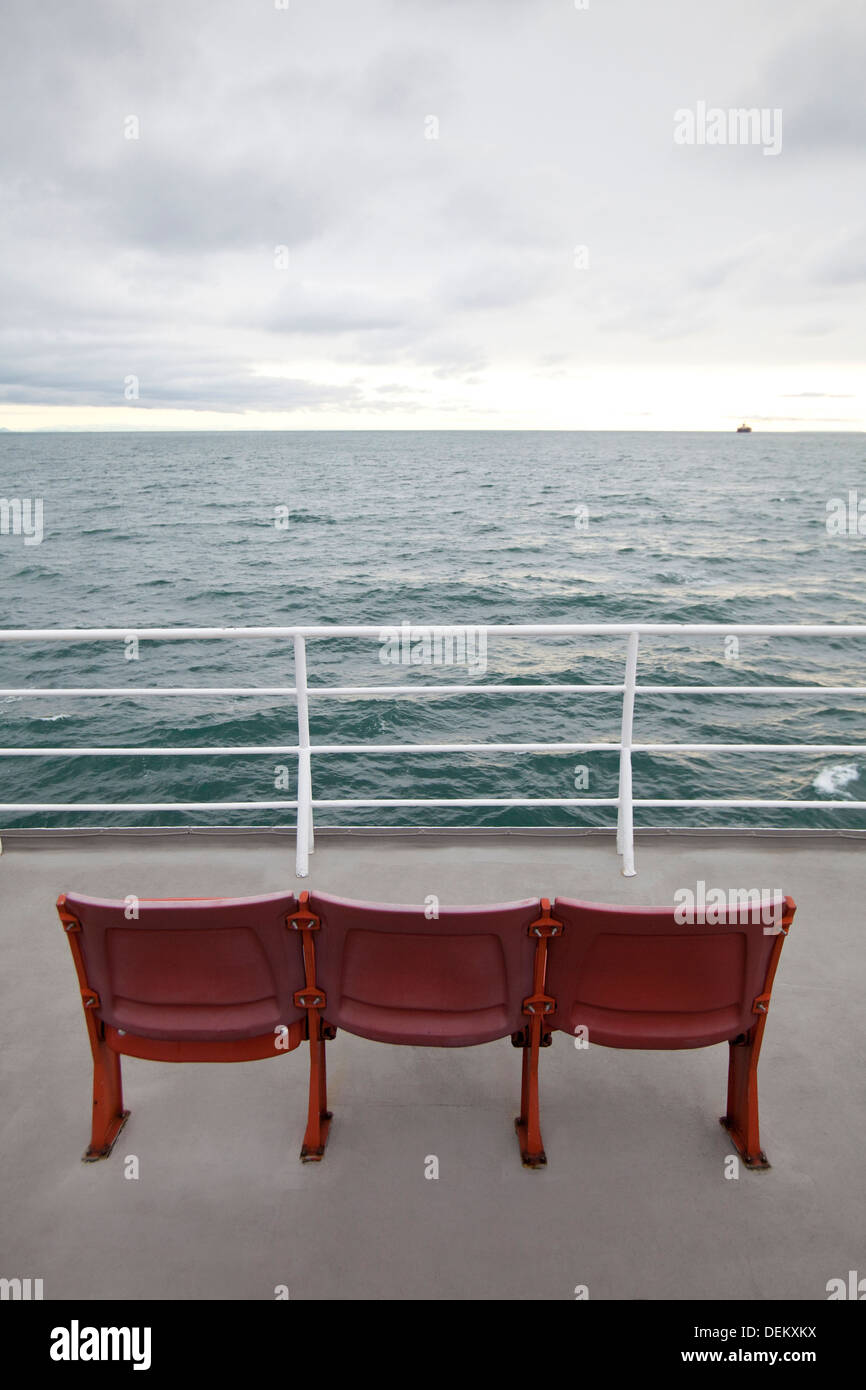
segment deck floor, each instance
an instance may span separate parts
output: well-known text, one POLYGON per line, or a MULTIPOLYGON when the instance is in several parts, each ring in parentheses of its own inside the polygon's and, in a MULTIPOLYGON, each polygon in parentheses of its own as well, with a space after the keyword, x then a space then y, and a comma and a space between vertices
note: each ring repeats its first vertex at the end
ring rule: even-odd
POLYGON ((0 1277, 42 1278, 45 1299, 271 1299, 282 1284, 294 1299, 572 1299, 581 1284, 593 1299, 825 1299, 827 1280, 866 1268, 864 1173, 866 1169, 865 842, 859 838, 675 833, 638 836, 638 877, 624 880, 609 836, 548 833, 321 833, 309 880, 295 880, 293 837, 276 833, 6 835, 0 860, 2 1167, 0 1174, 0 1277), (306 1050, 246 1065, 177 1066, 124 1059, 125 1099, 133 1114, 108 1162, 80 1163, 89 1134, 90 1058, 71 959, 53 907, 58 892, 72 889, 99 896, 243 895, 307 886, 368 900, 421 903, 432 892, 444 903, 492 902, 557 893, 601 901, 661 905, 701 878, 711 886, 778 888, 795 897, 799 912, 782 954, 760 1067, 762 1140, 773 1169, 725 1178, 729 1142, 717 1121, 725 1103, 726 1046, 671 1054, 579 1049, 562 1033, 542 1055, 542 1125, 549 1167, 523 1170, 512 1125, 519 1097, 520 1056, 507 1040, 472 1049, 395 1049, 340 1034, 329 1046, 329 1098, 335 1117, 324 1163, 299 1163, 306 1099, 306 1050), (439 1158, 439 1180, 424 1178, 429 1155, 439 1158), (125 1157, 138 1157, 139 1178, 125 1177, 125 1157))

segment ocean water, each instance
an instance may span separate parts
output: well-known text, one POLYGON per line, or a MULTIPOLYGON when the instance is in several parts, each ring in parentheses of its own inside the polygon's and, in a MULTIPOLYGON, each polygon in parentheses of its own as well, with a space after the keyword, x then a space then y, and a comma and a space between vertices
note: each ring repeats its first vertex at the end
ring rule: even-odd
MULTIPOLYGON (((0 497, 43 499, 42 543, 0 533, 0 627, 336 624, 450 624, 578 622, 865 623, 866 536, 827 534, 827 503, 858 488, 866 499, 866 443, 861 435, 468 432, 0 434, 0 497)), ((293 684, 291 643, 142 642, 138 660, 127 660, 123 644, 0 644, 0 686, 61 686, 51 698, 0 696, 5 747, 146 746, 294 743, 297 731, 294 702, 273 696, 74 699, 63 686, 293 684)), ((479 690, 462 697, 310 699, 313 743, 617 740, 622 697, 615 694, 484 694, 484 683, 621 681, 625 638, 512 639, 490 636, 486 671, 382 665, 378 641, 307 642, 310 685, 472 682, 479 690)), ((653 684, 738 684, 733 696, 638 695, 634 736, 637 741, 866 743, 866 696, 750 696, 758 684, 866 685, 864 639, 742 638, 736 654, 719 638, 642 638, 638 679, 653 684)), ((615 796, 619 756, 605 753, 320 756, 312 763, 315 797, 615 796)), ((0 801, 256 800, 295 796, 293 758, 288 787, 275 790, 275 757, 235 755, 217 758, 1 758, 0 801)), ((866 799, 866 760, 859 756, 756 753, 634 755, 634 795, 866 799)), ((611 825, 613 807, 321 810, 316 823, 368 825, 611 825)), ((636 810, 637 825, 866 826, 862 810, 636 810)), ((15 814, 0 810, 0 826, 99 824, 292 824, 293 811, 15 814)))

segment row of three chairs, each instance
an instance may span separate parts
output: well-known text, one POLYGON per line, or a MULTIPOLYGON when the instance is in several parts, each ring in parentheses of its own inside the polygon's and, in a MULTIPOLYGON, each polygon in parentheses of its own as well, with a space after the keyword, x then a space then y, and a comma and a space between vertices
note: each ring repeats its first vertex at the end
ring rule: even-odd
POLYGON ((86 1161, 108 1156, 129 1114, 123 1108, 121 1056, 163 1061, 233 1062, 279 1056, 309 1040, 309 1107, 301 1159, 322 1159, 331 1119, 327 1106, 325 1043, 340 1029, 373 1041, 417 1046, 466 1047, 508 1037, 523 1051, 521 1104, 516 1126, 524 1166, 546 1164, 539 1123, 538 1053, 558 1029, 592 1045, 639 1049, 684 1049, 729 1042, 727 1110, 721 1120, 747 1167, 769 1167, 759 1139, 757 1065, 776 966, 796 905, 786 897, 776 926, 769 930, 753 909, 737 907, 710 925, 680 922, 673 909, 615 907, 561 899, 533 899, 487 907, 441 908, 433 919, 424 908, 354 902, 319 893, 282 894, 236 899, 101 900, 69 893, 56 904, 75 961, 93 1058, 93 1124, 86 1161))

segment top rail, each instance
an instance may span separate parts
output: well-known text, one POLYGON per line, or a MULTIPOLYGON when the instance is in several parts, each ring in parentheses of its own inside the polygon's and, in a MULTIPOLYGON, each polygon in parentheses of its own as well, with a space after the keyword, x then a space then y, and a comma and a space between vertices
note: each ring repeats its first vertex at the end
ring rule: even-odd
POLYGON ((525 636, 621 635, 703 635, 736 634, 801 636, 866 636, 866 625, 834 624, 636 623, 478 624, 420 623, 404 624, 384 623, 363 625, 314 625, 214 627, 135 627, 16 629, 0 628, 0 642, 121 640, 132 635, 145 640, 197 640, 201 639, 254 640, 276 638, 381 638, 383 632, 399 631, 403 628, 439 633, 483 632, 525 636))

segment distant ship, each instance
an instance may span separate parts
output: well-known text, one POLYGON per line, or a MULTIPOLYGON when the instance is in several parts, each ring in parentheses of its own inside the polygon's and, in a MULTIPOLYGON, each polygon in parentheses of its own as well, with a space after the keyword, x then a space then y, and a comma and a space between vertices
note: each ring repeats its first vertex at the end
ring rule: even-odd
POLYGON ((751 433, 751 426, 744 422, 740 424, 737 428, 736 433, 751 433))

